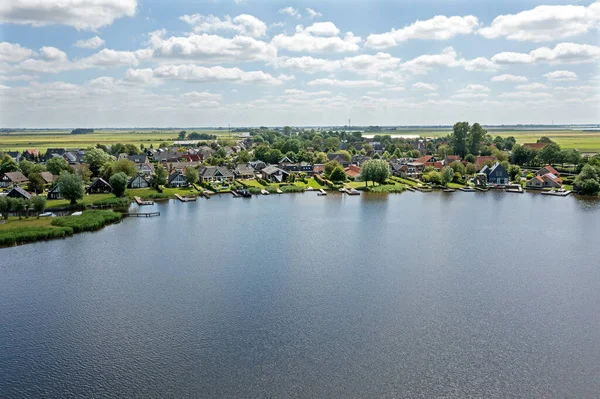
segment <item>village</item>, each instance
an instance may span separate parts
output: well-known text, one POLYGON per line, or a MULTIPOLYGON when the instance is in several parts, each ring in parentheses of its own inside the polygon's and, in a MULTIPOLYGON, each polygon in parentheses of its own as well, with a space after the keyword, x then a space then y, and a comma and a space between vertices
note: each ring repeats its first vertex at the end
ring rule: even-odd
POLYGON ((229 140, 189 140, 194 134, 180 134, 177 139, 156 149, 117 144, 99 144, 94 148, 49 148, 43 153, 36 149, 4 152, 0 164, 0 214, 17 216, 32 211, 36 214, 51 215, 53 211, 80 211, 87 208, 121 208, 134 200, 141 205, 176 197, 185 202, 218 194, 230 193, 236 197, 315 191, 321 196, 333 191, 357 196, 362 192, 390 193, 440 190, 444 192, 501 190, 517 193, 531 192, 560 196, 583 190, 577 186, 577 172, 596 172, 600 163, 597 157, 582 157, 573 150, 565 151, 545 136, 535 143, 516 144, 513 138, 492 137, 477 124, 467 127, 458 123, 453 134, 446 138, 430 139, 422 137, 414 139, 394 138, 384 135, 363 138, 360 132, 278 132, 257 130, 229 140))

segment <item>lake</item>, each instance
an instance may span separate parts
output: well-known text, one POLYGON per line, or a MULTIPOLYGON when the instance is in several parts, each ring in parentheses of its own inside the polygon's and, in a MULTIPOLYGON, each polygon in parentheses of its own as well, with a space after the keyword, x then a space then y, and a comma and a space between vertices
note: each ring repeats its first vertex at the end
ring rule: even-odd
POLYGON ((502 193, 405 193, 397 195, 319 196, 311 193, 237 199, 227 196, 190 203, 171 202, 142 209, 161 211, 159 218, 132 218, 94 233, 0 250, 0 397, 133 397, 156 398, 203 397, 250 398, 487 397, 589 398, 600 397, 600 201, 502 193))

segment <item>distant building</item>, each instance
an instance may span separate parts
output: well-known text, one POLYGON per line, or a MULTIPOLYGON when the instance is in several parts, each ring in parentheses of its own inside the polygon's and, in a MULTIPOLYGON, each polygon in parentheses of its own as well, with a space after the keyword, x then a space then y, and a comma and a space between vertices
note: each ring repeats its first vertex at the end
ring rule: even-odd
POLYGON ((508 173, 504 167, 500 163, 496 162, 492 167, 486 165, 481 169, 480 174, 485 174, 487 179, 487 184, 493 184, 504 185, 509 184, 509 177, 508 173))
POLYGON ((8 172, 4 173, 0 179, 0 187, 10 187, 15 185, 27 183, 28 181, 27 177, 24 176, 22 172, 18 171, 14 172, 8 172))

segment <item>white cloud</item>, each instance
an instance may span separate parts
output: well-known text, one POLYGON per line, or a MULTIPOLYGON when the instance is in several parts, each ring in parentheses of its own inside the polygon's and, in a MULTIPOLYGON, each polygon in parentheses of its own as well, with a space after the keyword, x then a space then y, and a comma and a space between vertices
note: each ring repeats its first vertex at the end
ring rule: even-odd
POLYGON ((306 12, 308 13, 310 18, 322 17, 321 16, 323 15, 319 12, 318 12, 311 8, 305 8, 306 12))
POLYGON ((2 0, 0 4, 0 22, 31 25, 36 27, 56 24, 73 26, 77 29, 92 30, 111 24, 116 19, 126 16, 132 17, 136 13, 137 0, 9 0, 2 0))
POLYGON ((53 47, 49 47, 45 46, 40 49, 40 56, 45 60, 51 62, 63 62, 67 61, 67 54, 63 51, 57 48, 53 47))
POLYGON ((365 46, 380 49, 396 46, 404 41, 412 39, 447 40, 462 34, 471 34, 478 25, 478 19, 473 16, 456 16, 448 17, 440 15, 425 21, 418 21, 401 29, 395 30, 381 34, 373 34, 369 35, 365 46))
POLYGON ((99 48, 105 44, 105 41, 98 36, 94 36, 94 37, 84 40, 79 40, 74 43, 74 47, 93 49, 99 48))
POLYGON ((16 43, 0 42, 0 62, 18 62, 30 57, 35 54, 33 50, 23 47, 16 43))
POLYGON ((472 93, 485 92, 489 92, 490 90, 487 86, 480 84, 470 84, 465 87, 465 88, 458 90, 459 93, 472 93))
POLYGON ((19 75, 0 75, 0 81, 4 82, 11 81, 29 81, 36 80, 38 77, 34 75, 21 74, 19 75))
POLYGON ((515 87, 519 90, 527 91, 534 90, 541 90, 548 89, 548 86, 545 85, 541 83, 532 83, 523 85, 518 85, 515 87))
POLYGON ((299 14, 298 10, 290 6, 289 6, 279 10, 279 13, 297 18, 297 19, 301 18, 301 14, 299 14))
POLYGON ((437 89, 437 85, 433 84, 425 83, 421 82, 417 82, 412 85, 412 88, 416 90, 436 91, 437 89))
POLYGON ((525 91, 520 91, 518 92, 505 92, 498 95, 499 98, 508 99, 538 99, 551 98, 552 96, 548 93, 531 92, 525 91))
POLYGON ((277 49, 269 44, 250 37, 240 36, 236 36, 230 39, 215 35, 202 34, 202 35, 193 34, 177 37, 173 36, 167 39, 163 38, 165 31, 157 31, 150 34, 149 46, 154 50, 155 57, 177 59, 194 60, 205 63, 234 62, 259 61, 270 61, 276 58, 277 54, 277 49))
POLYGON ((296 33, 290 36, 283 34, 276 35, 271 41, 271 45, 277 48, 295 52, 351 52, 359 50, 360 37, 355 37, 352 32, 347 32, 344 37, 334 36, 326 37, 316 36, 304 30, 301 25, 297 27, 296 33))
POLYGON ((180 17, 181 20, 193 26, 193 29, 196 33, 224 31, 233 31, 244 36, 259 37, 266 35, 267 25, 256 17, 246 14, 239 15, 232 19, 229 15, 225 16, 223 20, 213 15, 209 15, 193 14, 180 17))
POLYGON ((339 60, 320 59, 309 56, 304 56, 302 57, 280 57, 277 62, 278 66, 300 70, 307 73, 326 72, 331 72, 340 68, 341 64, 339 60))
POLYGON ((515 14, 501 15, 496 17, 490 26, 480 29, 478 33, 489 39, 504 37, 510 40, 539 42, 546 41, 553 41, 586 33, 594 27, 600 20, 600 2, 595 2, 588 7, 576 5, 557 5, 553 6, 543 5, 515 14))
POLYGON ((525 82, 529 79, 523 76, 520 76, 509 74, 502 74, 504 75, 500 75, 492 77, 491 81, 496 82, 525 82))
POLYGON ((325 86, 336 86, 349 88, 368 87, 376 87, 383 86, 383 83, 375 80, 342 80, 334 79, 324 78, 322 79, 318 79, 307 82, 307 86, 316 86, 320 85, 325 86))
POLYGON ((556 63, 577 63, 590 62, 596 59, 600 58, 600 47, 586 44, 564 43, 559 43, 552 49, 545 47, 538 48, 528 53, 502 52, 495 55, 491 58, 493 62, 501 65, 520 64, 532 64, 540 62, 556 63))
POLYGON ((216 82, 251 83, 269 85, 279 85, 289 80, 293 80, 294 76, 284 75, 280 75, 276 77, 262 71, 244 71, 238 68, 226 68, 221 66, 205 67, 188 64, 186 65, 163 65, 154 69, 153 73, 155 77, 166 79, 187 81, 194 82, 216 82))
POLYGON ((297 97, 304 97, 309 98, 313 97, 328 96, 332 94, 330 91, 307 91, 296 89, 287 89, 283 91, 286 96, 297 97))
POLYGON ((191 91, 193 92, 186 92, 181 94, 182 98, 189 101, 208 101, 206 100, 215 101, 222 101, 222 95, 217 93, 203 92, 191 91))
POLYGON ((154 86, 161 85, 162 81, 154 77, 153 71, 151 68, 137 69, 133 69, 129 68, 125 73, 124 80, 128 82, 137 83, 145 85, 154 86))
POLYGON ((472 60, 467 60, 463 58, 458 59, 458 55, 453 47, 448 47, 442 50, 441 54, 428 54, 419 56, 400 65, 402 69, 415 74, 424 74, 437 67, 461 67, 468 71, 493 71, 499 68, 495 63, 483 57, 479 57, 472 60))
POLYGON ((477 99, 486 98, 490 95, 488 93, 478 92, 464 92, 462 93, 456 94, 451 96, 451 98, 464 100, 467 99, 477 99))
POLYGON ((336 27, 335 23, 329 22, 317 22, 303 30, 307 33, 318 36, 328 36, 326 37, 336 36, 340 33, 340 29, 336 27))
POLYGON ((577 74, 571 71, 561 70, 557 70, 543 75, 547 80, 552 81, 570 81, 577 80, 578 78, 577 74))

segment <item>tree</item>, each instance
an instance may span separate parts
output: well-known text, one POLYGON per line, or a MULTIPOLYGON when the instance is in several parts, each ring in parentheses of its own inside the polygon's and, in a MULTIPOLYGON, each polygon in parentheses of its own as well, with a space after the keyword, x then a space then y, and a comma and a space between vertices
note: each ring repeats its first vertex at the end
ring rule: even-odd
POLYGON ((537 140, 537 143, 553 143, 553 142, 550 138, 546 136, 542 136, 541 138, 537 140))
POLYGON ((346 179, 346 175, 344 169, 340 166, 336 166, 331 172, 329 175, 329 180, 336 182, 337 181, 345 181, 346 179))
POLYGON ((60 193, 65 199, 69 200, 71 205, 75 205, 78 199, 83 198, 84 192, 84 186, 80 176, 76 174, 72 174, 68 172, 64 171, 60 175, 58 184, 60 193))
POLYGON ((168 175, 167 172, 164 167, 163 167, 159 165, 155 168, 155 172, 153 177, 152 180, 152 185, 155 189, 159 187, 159 186, 163 186, 167 184, 167 179, 168 175))
POLYGON ((582 170, 576 178, 573 185, 576 185, 580 193, 586 195, 596 195, 600 190, 600 182, 598 173, 595 167, 589 164, 585 164, 582 169, 582 170))
POLYGON ((80 164, 76 170, 74 171, 81 177, 82 181, 86 182, 90 180, 92 174, 87 164, 80 164))
POLYGON ((8 219, 8 213, 10 212, 12 205, 12 198, 4 196, 0 196, 0 213, 5 220, 8 219))
POLYGON ((472 175, 478 172, 476 165, 473 163, 467 163, 467 165, 465 169, 467 175, 472 175))
POLYGON ((317 152, 315 156, 315 163, 318 164, 323 164, 327 162, 328 158, 327 159, 327 154, 323 152, 317 152))
POLYGON ((478 156, 481 143, 482 140, 487 133, 487 131, 481 127, 480 123, 474 123, 470 128, 467 142, 469 154, 470 153, 478 156))
POLYGON ((511 136, 504 139, 504 150, 511 151, 516 143, 516 139, 512 136, 511 136))
POLYGON ((441 181, 443 185, 446 185, 453 180, 454 176, 454 170, 450 167, 446 166, 442 168, 441 175, 441 181))
POLYGON ((184 140, 186 137, 186 133, 187 135, 186 131, 181 131, 178 133, 178 137, 180 140, 184 140))
POLYGON ((186 169, 185 178, 185 179, 188 183, 192 185, 197 183, 199 179, 198 171, 194 168, 190 167, 186 169))
POLYGON ((465 167, 462 163, 458 161, 451 162, 450 167, 454 170, 455 174, 456 172, 460 174, 460 175, 464 175, 465 173, 465 167))
POLYGON ((341 166, 338 161, 333 160, 325 163, 323 172, 326 177, 329 178, 330 174, 332 173, 334 169, 341 166))
POLYGON ((334 151, 338 149, 341 144, 340 138, 336 137, 330 137, 324 140, 324 147, 327 149, 332 150, 334 151))
POLYGON ((116 197, 122 197, 124 194, 127 186, 128 178, 126 174, 122 172, 118 172, 110 177, 109 182, 116 197))
POLYGON ((26 208, 26 203, 24 199, 22 198, 17 198, 12 201, 12 208, 18 215, 20 220, 21 218, 22 220, 22 213, 26 208))
POLYGON ((43 179, 39 173, 32 173, 29 177, 28 187, 28 191, 29 191, 37 193, 41 193, 44 191, 45 185, 45 180, 43 179))
POLYGON ((578 151, 573 149, 568 149, 570 150, 563 150, 562 156, 561 157, 563 162, 568 164, 575 165, 579 164, 581 160, 581 157, 578 151))
POLYGON ((104 164, 100 171, 101 176, 106 179, 113 175, 121 172, 126 174, 127 176, 132 177, 136 176, 138 172, 135 163, 127 159, 122 159, 117 161, 110 161, 104 164))
POLYGON ((292 132, 292 128, 289 126, 285 126, 284 129, 284 134, 290 136, 292 132))
POLYGON ((52 158, 46 162, 46 169, 54 175, 58 176, 64 171, 68 170, 69 166, 69 165, 65 159, 61 157, 54 157, 52 158))
POLYGON ((387 161, 381 160, 372 159, 364 162, 361 167, 361 171, 360 175, 361 179, 365 181, 365 185, 368 186, 368 181, 372 181, 372 185, 374 186, 375 182, 382 184, 388 179, 389 175, 389 167, 387 161))
POLYGON ((510 165, 507 171, 509 175, 510 181, 516 182, 520 181, 521 176, 522 172, 520 167, 517 165, 510 165))
POLYGON ((33 162, 26 160, 24 160, 19 163, 19 169, 25 176, 29 176, 30 173, 30 169, 35 165, 33 162))
POLYGON ((39 219, 41 213, 43 213, 46 207, 46 197, 45 197, 37 195, 31 198, 31 205, 33 209, 37 214, 37 218, 39 219))
POLYGON ((561 151, 560 146, 555 143, 550 143, 538 152, 538 156, 542 162, 548 164, 552 164, 559 163, 560 159, 560 155, 561 151))
POLYGON ((422 180, 426 182, 430 182, 434 184, 440 184, 442 183, 441 174, 438 172, 434 170, 429 172, 422 175, 422 180))
POLYGON ((18 171, 18 165, 16 161, 11 157, 9 155, 5 155, 2 159, 0 163, 0 175, 4 173, 18 171))
POLYGON ((91 171, 94 176, 98 176, 100 170, 104 164, 114 159, 114 158, 102 150, 98 148, 94 148, 87 151, 84 157, 85 162, 88 164, 91 171))
POLYGON ((502 137, 498 136, 497 135, 493 141, 494 146, 495 145, 497 149, 502 150, 504 149, 504 140, 502 137))
POLYGON ((453 127, 453 132, 451 138, 452 145, 456 154, 462 157, 466 156, 467 148, 467 142, 466 142, 470 127, 468 122, 456 122, 453 127))

